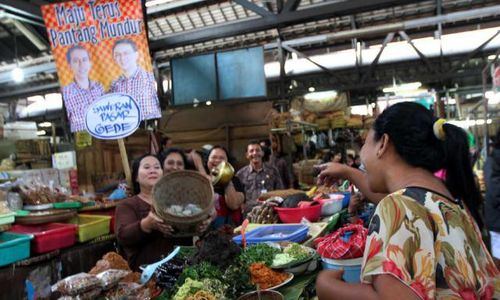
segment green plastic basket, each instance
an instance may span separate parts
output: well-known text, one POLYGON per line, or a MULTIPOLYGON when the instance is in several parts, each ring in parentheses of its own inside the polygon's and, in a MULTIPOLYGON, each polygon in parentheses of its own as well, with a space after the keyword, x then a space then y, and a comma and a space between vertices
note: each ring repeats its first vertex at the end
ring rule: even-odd
POLYGON ((10 224, 14 223, 14 221, 16 218, 16 213, 10 212, 12 213, 8 213, 0 215, 0 225, 10 224))
POLYGON ((0 266, 5 266, 14 262, 28 258, 29 258, 30 254, 30 242, 32 238, 33 240, 33 235, 27 234, 21 234, 8 232, 0 233, 0 266))
POLYGON ((60 202, 54 203, 54 208, 57 209, 78 209, 82 207, 82 206, 81 202, 80 202, 74 201, 76 202, 60 202))
POLYGON ((111 216, 90 215, 80 214, 78 216, 70 220, 68 223, 74 224, 78 224, 78 229, 77 234, 79 242, 85 242, 96 238, 105 235, 109 234, 110 230, 110 226, 111 216))

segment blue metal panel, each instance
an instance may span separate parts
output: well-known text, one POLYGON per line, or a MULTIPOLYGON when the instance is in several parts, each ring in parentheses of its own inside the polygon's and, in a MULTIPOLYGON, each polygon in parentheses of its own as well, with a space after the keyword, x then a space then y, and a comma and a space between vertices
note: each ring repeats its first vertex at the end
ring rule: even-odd
POLYGON ((219 84, 219 99, 223 100, 253 97, 266 97, 266 82, 264 70, 264 59, 262 46, 232 51, 217 53, 217 65, 219 84))
POLYGON ((217 88, 216 71, 215 56, 212 52, 211 54, 197 56, 184 58, 172 59, 171 63, 173 91, 173 105, 180 105, 193 104, 194 99, 198 99, 200 102, 204 102, 208 100, 213 100, 217 99, 217 88))

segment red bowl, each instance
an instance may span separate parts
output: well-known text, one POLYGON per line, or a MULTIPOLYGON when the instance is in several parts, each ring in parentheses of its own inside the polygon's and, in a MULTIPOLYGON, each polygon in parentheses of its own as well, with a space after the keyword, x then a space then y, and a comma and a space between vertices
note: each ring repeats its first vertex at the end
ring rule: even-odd
POLYGON ((313 205, 308 207, 298 208, 283 208, 277 207, 273 208, 277 211, 280 221, 284 223, 300 223, 303 217, 311 222, 315 222, 320 218, 321 212, 321 205, 313 205))

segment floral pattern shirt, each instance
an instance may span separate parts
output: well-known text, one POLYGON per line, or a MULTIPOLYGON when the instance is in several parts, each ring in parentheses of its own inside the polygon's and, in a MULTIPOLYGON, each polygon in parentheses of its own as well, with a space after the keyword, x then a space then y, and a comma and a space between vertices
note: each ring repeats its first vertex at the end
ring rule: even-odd
POLYGON ((388 195, 379 204, 371 221, 364 255, 361 278, 364 283, 372 283, 373 275, 386 274, 392 275, 409 287, 422 299, 476 299, 480 300, 500 299, 500 275, 482 240, 478 227, 461 203, 453 201, 437 193, 421 188, 411 187, 388 195))

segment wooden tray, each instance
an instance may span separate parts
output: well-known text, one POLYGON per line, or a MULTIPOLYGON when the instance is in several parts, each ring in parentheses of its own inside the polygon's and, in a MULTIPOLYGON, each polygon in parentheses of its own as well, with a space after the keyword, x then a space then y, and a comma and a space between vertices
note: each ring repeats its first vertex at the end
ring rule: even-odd
POLYGON ((78 210, 80 211, 87 211, 100 210, 112 208, 117 206, 117 202, 121 201, 120 200, 114 201, 107 201, 107 203, 100 203, 96 205, 90 206, 83 206, 83 207, 78 210))
POLYGON ((73 210, 52 210, 48 211, 34 213, 30 213, 29 215, 22 217, 16 217, 16 224, 27 225, 33 225, 46 223, 57 222, 65 221, 72 218, 72 217, 76 216, 77 212, 73 210))
POLYGON ((6 224, 4 225, 0 225, 0 232, 4 232, 10 230, 11 226, 11 224, 6 224))

